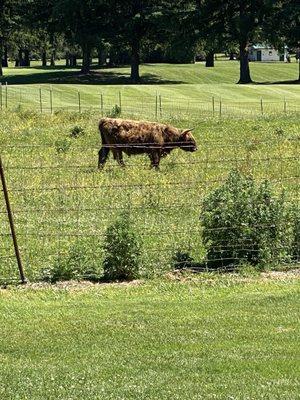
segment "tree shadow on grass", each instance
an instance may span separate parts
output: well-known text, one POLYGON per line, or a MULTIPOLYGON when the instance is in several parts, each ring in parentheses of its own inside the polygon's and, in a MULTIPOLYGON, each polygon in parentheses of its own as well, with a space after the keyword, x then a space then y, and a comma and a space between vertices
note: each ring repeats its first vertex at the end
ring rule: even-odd
MULTIPOLYGON (((27 73, 23 75, 17 75, 3 76, 0 80, 2 83, 6 82, 11 85, 16 84, 81 84, 110 85, 135 84, 130 78, 130 74, 128 73, 115 70, 114 71, 103 69, 91 70, 90 74, 83 74, 78 70, 70 69, 62 67, 38 67, 36 68, 32 68, 32 73, 27 73)), ((185 82, 178 80, 170 80, 164 79, 157 75, 148 73, 149 74, 143 74, 139 83, 148 85, 155 84, 180 84, 185 82)))
POLYGON ((253 84, 258 85, 291 85, 300 84, 300 80, 287 80, 285 81, 273 81, 257 82, 253 81, 253 84))

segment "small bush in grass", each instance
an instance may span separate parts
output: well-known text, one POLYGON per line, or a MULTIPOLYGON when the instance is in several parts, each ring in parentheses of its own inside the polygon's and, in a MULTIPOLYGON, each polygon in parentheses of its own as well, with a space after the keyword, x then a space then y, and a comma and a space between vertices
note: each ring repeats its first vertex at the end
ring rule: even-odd
POLYGON ((100 245, 88 239, 82 239, 76 241, 70 248, 68 252, 59 256, 54 262, 53 266, 42 271, 42 280, 54 283, 58 281, 79 280, 83 279, 93 281, 99 281, 102 274, 102 254, 100 254, 100 245))
POLYGON ((129 213, 127 212, 123 212, 112 225, 107 228, 104 246, 104 280, 108 281, 123 280, 132 280, 139 277, 141 246, 131 223, 129 213))
POLYGON ((121 107, 117 105, 115 105, 107 116, 111 118, 116 118, 121 115, 121 107))
POLYGON ((70 136, 73 138, 77 138, 83 136, 84 136, 85 132, 83 128, 81 126, 75 125, 77 126, 74 126, 71 130, 70 136))
POLYGON ((293 236, 293 229, 289 210, 286 204, 284 194, 276 197, 270 184, 266 181, 260 184, 255 184, 253 178, 242 174, 237 171, 232 171, 225 183, 213 191, 204 199, 201 219, 203 226, 203 241, 207 250, 208 266, 217 268, 231 264, 238 264, 246 262, 256 265, 276 264, 289 259, 289 250, 293 236))

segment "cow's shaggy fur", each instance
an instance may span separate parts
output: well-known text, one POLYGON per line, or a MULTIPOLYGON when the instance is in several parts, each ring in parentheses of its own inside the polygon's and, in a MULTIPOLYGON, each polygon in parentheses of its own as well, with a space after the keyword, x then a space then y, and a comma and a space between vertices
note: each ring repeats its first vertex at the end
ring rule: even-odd
POLYGON ((169 125, 157 123, 130 120, 107 118, 102 118, 99 123, 99 128, 102 141, 102 147, 99 152, 98 168, 103 167, 108 157, 110 151, 112 151, 114 157, 121 166, 124 166, 122 152, 130 156, 134 154, 140 154, 144 153, 148 155, 151 161, 151 167, 159 168, 160 159, 170 153, 173 149, 178 148, 191 152, 197 150, 196 142, 189 128, 183 131, 169 125))

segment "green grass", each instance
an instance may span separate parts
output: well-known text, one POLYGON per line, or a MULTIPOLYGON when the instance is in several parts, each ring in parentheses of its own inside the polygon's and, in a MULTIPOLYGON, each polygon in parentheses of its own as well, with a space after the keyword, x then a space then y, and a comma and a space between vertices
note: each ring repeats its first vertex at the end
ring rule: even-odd
MULTIPOLYGON (((94 70, 90 76, 82 76, 77 69, 67 69, 59 65, 54 69, 37 67, 34 63, 32 68, 11 68, 5 69, 5 75, 1 81, 8 81, 8 107, 13 108, 19 105, 26 107, 30 106, 39 109, 40 95, 39 88, 42 88, 42 103, 44 112, 50 110, 50 85, 52 85, 54 109, 67 108, 71 110, 78 110, 78 90, 81 95, 81 108, 86 109, 92 107, 100 111, 100 92, 103 96, 104 110, 108 111, 115 104, 119 102, 119 92, 122 97, 122 105, 126 112, 154 118, 155 112, 155 97, 158 92, 162 98, 162 111, 164 115, 169 114, 175 115, 182 112, 195 114, 204 113, 212 113, 212 97, 215 97, 216 103, 221 99, 223 103, 222 113, 229 114, 252 113, 257 115, 261 113, 260 106, 261 97, 265 103, 273 103, 271 108, 274 112, 283 111, 285 100, 289 111, 299 110, 300 90, 296 80, 298 76, 298 65, 294 62, 290 64, 278 63, 251 63, 252 79, 257 83, 249 85, 236 85, 239 73, 239 65, 237 61, 217 61, 215 68, 205 68, 203 63, 187 65, 157 64, 141 65, 142 84, 138 85, 130 84, 128 67, 94 70)), ((5 91, 3 87, 3 107, 5 107, 5 91)), ((220 107, 216 104, 216 113, 220 107)))
MULTIPOLYGON (((202 200, 210 191, 225 180, 230 170, 234 169, 253 174, 256 180, 269 179, 278 193, 285 189, 289 201, 299 202, 299 120, 297 116, 276 117, 242 120, 199 118, 165 119, 180 128, 194 126, 199 150, 192 154, 177 150, 161 161, 161 172, 149 170, 149 161, 146 156, 126 157, 127 169, 121 169, 111 157, 103 171, 97 171, 97 152, 100 146, 100 140, 97 128, 98 116, 90 113, 78 114, 59 113, 53 116, 25 112, 3 113, 0 123, 0 143, 21 251, 27 276, 32 280, 40 278, 41 270, 51 267, 58 257, 64 257, 70 246, 78 240, 95 251, 94 261, 102 268, 103 255, 101 251, 105 229, 113 222, 122 209, 130 208, 135 229, 143 244, 143 274, 148 276, 170 268, 172 256, 176 250, 189 251, 198 263, 205 259, 205 252, 201 240, 201 226, 199 220, 202 200), (77 139, 72 139, 69 134, 74 126, 84 127, 85 134, 77 139), (69 147, 65 153, 58 153, 57 148, 65 144, 69 147)), ((3 199, 0 203, 0 234, 3 239, 0 248, 0 277, 2 281, 17 277, 15 260, 12 256, 13 251, 3 199)))
POLYGON ((181 282, 162 280, 136 286, 115 285, 73 290, 52 288, 35 290, 27 289, 0 291, 0 325, 1 329, 0 352, 0 397, 7 400, 24 399, 34 400, 125 399, 169 400, 202 399, 227 399, 242 400, 246 399, 295 400, 299 398, 300 387, 299 340, 299 279, 287 277, 279 281, 268 279, 254 278, 243 280, 229 276, 217 277, 210 276, 181 282))

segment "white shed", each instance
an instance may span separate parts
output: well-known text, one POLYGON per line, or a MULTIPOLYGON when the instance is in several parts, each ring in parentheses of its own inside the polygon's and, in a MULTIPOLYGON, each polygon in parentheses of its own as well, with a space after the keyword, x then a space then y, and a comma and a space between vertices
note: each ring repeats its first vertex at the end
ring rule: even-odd
POLYGON ((285 49, 284 54, 280 53, 279 51, 272 47, 268 45, 264 44, 256 44, 249 47, 249 60, 252 61, 287 61, 288 52, 286 46, 285 49))

